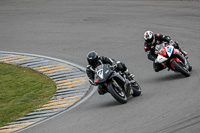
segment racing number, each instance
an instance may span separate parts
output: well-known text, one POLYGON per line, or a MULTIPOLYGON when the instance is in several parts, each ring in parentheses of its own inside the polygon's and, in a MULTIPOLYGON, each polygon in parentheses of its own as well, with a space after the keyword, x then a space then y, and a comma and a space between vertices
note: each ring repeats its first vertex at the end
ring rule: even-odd
POLYGON ((167 52, 171 53, 172 52, 172 48, 168 46, 167 48, 167 52))

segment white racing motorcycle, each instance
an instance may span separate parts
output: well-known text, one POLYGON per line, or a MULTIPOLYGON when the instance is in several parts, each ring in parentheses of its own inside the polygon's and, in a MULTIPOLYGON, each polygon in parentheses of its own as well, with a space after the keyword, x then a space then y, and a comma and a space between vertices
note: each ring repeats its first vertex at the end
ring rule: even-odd
POLYGON ((156 46, 156 51, 158 55, 156 61, 156 62, 160 63, 166 67, 168 67, 168 70, 172 70, 173 71, 182 73, 184 76, 189 77, 190 75, 190 71, 192 70, 192 66, 190 64, 188 60, 188 57, 186 57, 177 49, 173 47, 175 46, 170 45, 167 43, 163 43, 161 44, 156 46))

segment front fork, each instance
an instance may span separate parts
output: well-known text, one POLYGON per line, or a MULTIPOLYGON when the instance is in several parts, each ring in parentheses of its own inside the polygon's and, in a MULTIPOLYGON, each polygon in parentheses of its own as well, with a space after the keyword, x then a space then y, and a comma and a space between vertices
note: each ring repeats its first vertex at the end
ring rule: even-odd
MULTIPOLYGON (((117 88, 119 88, 120 91, 122 91, 122 89, 114 79, 112 78, 113 85, 117 88)), ((104 83, 104 86, 107 87, 108 87, 108 84, 110 83, 104 83)))
MULTIPOLYGON (((182 62, 186 69, 189 70, 189 66, 190 67, 188 63, 188 60, 183 56, 179 53, 177 52, 173 53, 177 56, 175 57, 179 57, 177 58, 172 58, 170 61, 170 65, 172 61, 175 60, 178 62, 182 62)), ((174 70, 174 66, 172 65, 171 66, 174 70)))
POLYGON ((127 97, 129 97, 130 95, 133 94, 133 91, 131 87, 131 84, 129 80, 126 79, 125 81, 125 83, 123 88, 112 78, 112 80, 114 85, 121 90, 120 91, 124 91, 127 97), (124 89, 123 89, 124 88, 124 89))
POLYGON ((120 87, 118 83, 113 79, 115 78, 112 78, 113 84, 114 86, 120 89, 121 92, 123 90, 122 87, 120 87))

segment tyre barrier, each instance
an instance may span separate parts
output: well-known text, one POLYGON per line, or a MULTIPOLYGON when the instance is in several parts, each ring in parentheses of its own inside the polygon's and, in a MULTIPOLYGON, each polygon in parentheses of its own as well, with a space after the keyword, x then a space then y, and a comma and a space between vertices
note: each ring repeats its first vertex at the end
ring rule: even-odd
POLYGON ((33 126, 40 122, 44 121, 53 117, 54 116, 59 114, 66 110, 68 110, 76 106, 82 102, 87 99, 87 95, 91 92, 92 88, 88 82, 87 76, 83 68, 75 64, 62 60, 45 56, 31 54, 11 52, 0 51, 0 62, 5 63, 22 66, 23 67, 27 67, 37 71, 51 78, 55 82, 56 86, 56 92, 49 102, 38 109, 28 114, 23 117, 16 120, 15 122, 9 123, 5 126, 0 128, 0 133, 8 133, 22 130, 24 128, 32 125, 33 126))

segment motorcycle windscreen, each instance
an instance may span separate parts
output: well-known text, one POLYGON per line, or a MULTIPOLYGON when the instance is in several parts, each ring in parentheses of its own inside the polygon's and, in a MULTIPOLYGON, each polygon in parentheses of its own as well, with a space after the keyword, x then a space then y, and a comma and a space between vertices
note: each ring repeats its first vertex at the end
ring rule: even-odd
POLYGON ((98 84, 106 82, 106 81, 110 75, 111 74, 111 70, 108 65, 104 64, 99 66, 95 69, 96 73, 94 77, 94 80, 96 84, 98 84))

